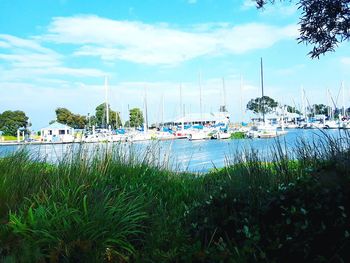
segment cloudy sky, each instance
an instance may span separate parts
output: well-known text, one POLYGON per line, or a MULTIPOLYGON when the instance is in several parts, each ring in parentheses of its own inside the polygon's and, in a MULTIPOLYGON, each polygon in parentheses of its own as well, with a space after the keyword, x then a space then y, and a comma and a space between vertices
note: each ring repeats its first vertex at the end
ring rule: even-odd
POLYGON ((58 107, 66 107, 75 113, 92 115, 96 106, 104 101, 104 78, 108 75, 110 91, 110 103, 113 109, 122 112, 123 119, 127 118, 128 108, 143 107, 143 95, 147 92, 149 118, 151 122, 161 121, 162 103, 164 99, 164 119, 171 119, 179 115, 180 101, 180 85, 186 112, 199 112, 199 79, 201 79, 203 108, 205 112, 216 111, 223 102, 223 77, 225 85, 227 106, 233 120, 238 121, 248 117, 242 108, 249 99, 260 95, 260 57, 263 57, 266 94, 285 104, 300 106, 302 86, 310 103, 327 103, 326 90, 330 88, 335 100, 342 101, 338 95, 341 81, 345 83, 345 103, 350 107, 350 46, 345 42, 334 52, 313 61, 306 55, 312 47, 297 43, 299 10, 292 4, 286 3, 268 7, 264 10, 256 10, 251 0, 126 0, 122 1, 108 0, 93 1, 79 0, 0 0, 0 112, 7 110, 24 110, 30 118, 36 130, 55 118, 54 110, 58 107))

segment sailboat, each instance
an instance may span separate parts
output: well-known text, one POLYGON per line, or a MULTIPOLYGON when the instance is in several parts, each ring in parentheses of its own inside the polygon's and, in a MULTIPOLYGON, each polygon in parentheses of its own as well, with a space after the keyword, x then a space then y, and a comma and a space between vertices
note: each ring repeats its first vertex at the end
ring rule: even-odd
POLYGON ((152 135, 149 133, 148 128, 148 118, 147 99, 147 88, 145 88, 144 101, 144 105, 145 117, 142 131, 135 131, 134 133, 130 133, 130 134, 128 137, 127 141, 131 142, 140 141, 145 141, 150 140, 152 139, 152 135))
MULTIPOLYGON (((229 116, 227 115, 225 119, 224 119, 217 125, 214 126, 214 132, 211 137, 212 139, 216 139, 220 140, 224 139, 228 139, 231 137, 231 133, 229 131, 229 125, 230 119, 229 121, 229 116)), ((225 80, 226 79, 222 78, 222 84, 223 84, 222 88, 223 88, 222 93, 223 103, 221 107, 220 105, 220 112, 222 112, 228 114, 227 107, 226 98, 225 80)))
MULTIPOLYGON (((287 131, 277 131, 277 127, 270 124, 267 124, 265 118, 265 114, 263 111, 263 123, 259 123, 258 125, 252 127, 250 131, 248 132, 248 136, 254 138, 273 138, 287 133, 287 131)), ((261 85, 262 99, 264 96, 264 88, 263 69, 263 61, 261 57, 261 85)))
MULTIPOLYGON (((201 125, 196 125, 192 126, 192 128, 188 130, 187 137, 190 141, 197 140, 203 140, 210 139, 209 132, 210 134, 210 130, 202 125, 203 123, 199 124, 201 125)), ((199 73, 199 89, 200 115, 200 119, 203 120, 202 100, 202 88, 201 77, 201 73, 199 73)), ((184 120, 184 115, 183 118, 184 120)))
POLYGON ((161 119, 159 127, 159 129, 154 135, 154 136, 156 140, 171 140, 176 138, 172 132, 172 130, 167 127, 164 126, 164 92, 161 97, 161 107, 160 111, 161 115, 161 119))
MULTIPOLYGON (((108 92, 109 94, 108 87, 108 79, 106 75, 105 78, 104 84, 105 90, 105 113, 104 115, 106 119, 105 126, 104 128, 96 129, 94 125, 91 133, 85 134, 83 138, 82 136, 82 141, 85 142, 89 143, 110 142, 111 142, 117 139, 115 138, 113 139, 110 123, 109 117, 109 113, 108 92)), ((119 142, 119 137, 118 140, 119 142)))
POLYGON ((331 102, 328 103, 329 111, 329 119, 324 122, 324 128, 327 129, 337 129, 341 128, 341 124, 340 121, 335 119, 334 117, 334 113, 333 106, 335 110, 336 108, 337 110, 337 100, 335 101, 329 89, 327 89, 327 98, 329 98, 331 102))

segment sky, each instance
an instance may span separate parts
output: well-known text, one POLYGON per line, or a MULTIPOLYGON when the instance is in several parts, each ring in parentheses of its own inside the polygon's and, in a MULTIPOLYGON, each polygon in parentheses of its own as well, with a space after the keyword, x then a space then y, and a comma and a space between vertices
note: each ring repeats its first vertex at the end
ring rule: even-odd
POLYGON ((336 51, 312 60, 307 54, 313 47, 297 43, 300 12, 294 4, 287 1, 258 11, 251 0, 242 0, 95 0, 0 0, 0 112, 7 110, 23 110, 29 117, 34 129, 42 128, 55 118, 55 108, 64 106, 76 114, 93 115, 97 106, 105 101, 105 76, 108 80, 109 100, 112 109, 120 111, 124 122, 128 117, 128 109, 135 107, 143 108, 145 93, 147 98, 149 122, 154 123, 173 119, 180 115, 180 86, 185 113, 200 113, 200 85, 202 89, 202 112, 216 112, 225 100, 233 121, 247 120, 250 115, 244 108, 250 99, 260 96, 260 58, 263 58, 265 94, 284 104, 300 107, 302 87, 310 103, 328 103, 327 88, 339 106, 342 101, 339 91, 342 80, 345 85, 344 99, 346 106, 350 106, 350 48, 348 42, 340 44, 336 51))

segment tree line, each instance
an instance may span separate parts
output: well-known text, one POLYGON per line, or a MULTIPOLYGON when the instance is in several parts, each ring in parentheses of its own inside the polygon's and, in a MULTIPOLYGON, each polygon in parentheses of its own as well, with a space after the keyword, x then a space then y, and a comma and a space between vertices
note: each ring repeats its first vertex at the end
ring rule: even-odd
MULTIPOLYGON (((112 110, 108 103, 109 121, 107 125, 106 107, 106 103, 102 103, 96 107, 94 115, 83 115, 75 114, 66 108, 57 108, 55 112, 56 114, 56 119, 51 122, 56 121, 60 123, 65 124, 76 129, 83 129, 87 127, 96 126, 94 127, 108 128, 109 124, 113 128, 118 128, 123 126, 122 120, 119 112, 112 110)), ((144 120, 142 111, 138 108, 132 108, 129 112, 129 120, 125 122, 125 126, 130 127, 138 127, 143 125, 144 120)))
MULTIPOLYGON (((76 129, 83 129, 94 126, 103 128, 107 128, 106 117, 106 104, 102 103, 96 107, 94 115, 84 115, 76 114, 69 110, 70 109, 60 107, 55 110, 56 118, 55 120, 50 121, 49 125, 56 121, 76 129)), ((28 132, 28 129, 31 125, 28 116, 26 116, 25 112, 20 110, 13 111, 7 110, 0 114, 0 130, 3 136, 16 136, 18 130, 28 132)), ((124 125, 128 127, 139 127, 143 125, 144 119, 142 111, 138 108, 132 108, 129 112, 129 119, 124 125)), ((109 125, 113 128, 118 128, 123 126, 120 113, 111 109, 110 105, 108 105, 109 109, 109 125)))
MULTIPOLYGON (((301 110, 289 105, 281 105, 276 101, 268 96, 259 97, 251 100, 247 104, 246 109, 253 112, 255 114, 266 114, 270 113, 274 111, 279 107, 284 107, 286 112, 293 113, 300 115, 302 115, 301 110)), ((315 115, 324 115, 328 117, 331 113, 337 119, 340 113, 341 113, 341 109, 337 108, 334 109, 329 106, 322 104, 313 104, 306 107, 307 116, 311 117, 315 115)), ((350 108, 347 108, 345 111, 346 115, 350 113, 350 108)))

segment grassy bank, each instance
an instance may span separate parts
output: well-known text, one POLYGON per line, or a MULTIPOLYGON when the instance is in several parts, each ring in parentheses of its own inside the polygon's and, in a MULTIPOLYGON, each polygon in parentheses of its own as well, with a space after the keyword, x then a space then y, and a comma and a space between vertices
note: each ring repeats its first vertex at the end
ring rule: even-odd
POLYGON ((330 137, 325 134, 321 141, 308 143, 300 140, 298 147, 285 152, 283 144, 277 142, 268 159, 255 150, 241 152, 231 157, 230 166, 202 175, 169 171, 145 158, 141 161, 121 153, 120 149, 101 151, 88 158, 83 150, 55 164, 49 164, 44 160, 21 151, 0 160, 0 261, 9 262, 298 262, 349 262, 350 211, 349 136, 345 133, 342 139, 330 137))
POLYGON ((2 139, 4 141, 17 141, 17 137, 15 136, 2 135, 1 137, 0 135, 0 139, 2 139))

